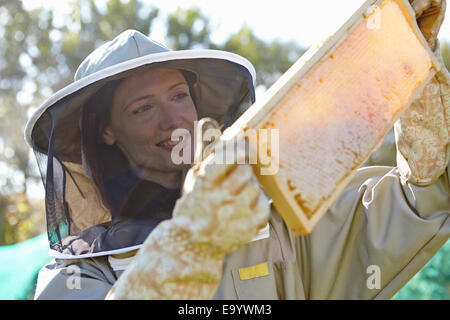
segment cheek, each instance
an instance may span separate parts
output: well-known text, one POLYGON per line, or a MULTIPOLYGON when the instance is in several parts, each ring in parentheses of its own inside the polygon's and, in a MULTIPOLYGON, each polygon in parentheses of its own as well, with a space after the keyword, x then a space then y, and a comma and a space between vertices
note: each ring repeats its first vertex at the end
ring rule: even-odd
POLYGON ((198 116, 197 111, 193 103, 192 104, 192 105, 190 109, 190 116, 192 121, 194 121, 198 120, 198 116))
POLYGON ((148 130, 147 128, 143 127, 139 127, 135 126, 132 131, 131 129, 126 136, 123 136, 120 142, 120 147, 128 159, 132 164, 144 164, 155 155, 156 142, 155 135, 152 130, 148 130))
POLYGON ((151 146, 157 143, 157 141, 158 135, 156 131, 155 126, 151 126, 147 123, 142 123, 144 124, 138 125, 136 126, 133 131, 133 140, 137 142, 135 143, 141 145, 151 146))
POLYGON ((134 147, 140 148, 154 144, 157 137, 154 126, 151 126, 150 122, 146 121, 139 121, 129 125, 123 128, 122 135, 122 139, 120 139, 123 145, 129 148, 136 148, 134 147))
POLYGON ((193 103, 191 99, 191 102, 184 106, 183 111, 183 118, 193 126, 194 121, 196 121, 198 120, 198 116, 197 111, 194 104, 193 103))

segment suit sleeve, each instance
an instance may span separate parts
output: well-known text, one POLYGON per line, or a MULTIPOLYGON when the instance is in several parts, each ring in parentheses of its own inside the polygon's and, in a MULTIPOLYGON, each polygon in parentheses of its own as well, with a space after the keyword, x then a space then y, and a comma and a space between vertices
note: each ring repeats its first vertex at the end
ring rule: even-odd
POLYGON ((91 259, 55 259, 41 269, 39 273, 34 299, 38 300, 100 300, 104 299, 115 281, 115 276, 109 266, 105 256, 91 259))
POLYGON ((390 299, 412 277, 421 269, 446 242, 450 234, 450 201, 449 168, 431 185, 420 187, 402 180, 397 168, 377 166, 359 169, 355 177, 337 201, 332 206, 309 236, 297 238, 296 245, 305 284, 306 297, 312 299, 390 299))

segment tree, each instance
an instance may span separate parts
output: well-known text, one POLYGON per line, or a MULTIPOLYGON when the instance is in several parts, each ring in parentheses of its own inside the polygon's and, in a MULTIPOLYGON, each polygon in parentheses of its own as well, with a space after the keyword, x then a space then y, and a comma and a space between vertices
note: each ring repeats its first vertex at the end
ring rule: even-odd
POLYGON ((183 50, 195 48, 207 48, 211 46, 210 35, 211 31, 209 21, 201 12, 198 8, 192 8, 185 10, 178 8, 175 12, 169 15, 167 27, 167 35, 168 45, 174 50, 183 50))
POLYGON ((253 32, 248 26, 244 25, 236 34, 230 36, 223 46, 218 47, 221 49, 239 54, 248 59, 255 67, 257 75, 256 81, 258 85, 262 85, 267 88, 277 80, 306 50, 292 42, 284 43, 277 41, 267 43, 255 36, 253 32))
MULTIPOLYGON (((17 134, 18 130, 23 129, 26 119, 28 104, 20 102, 22 88, 32 86, 30 92, 36 92, 36 88, 33 88, 31 83, 27 81, 27 74, 32 70, 27 70, 32 65, 28 51, 31 42, 30 39, 34 36, 33 28, 36 29, 33 25, 36 20, 36 15, 26 11, 22 8, 21 3, 16 1, 4 1, 0 9, 0 29, 2 41, 0 41, 0 56, 4 58, 0 62, 0 120, 3 124, 0 128, 0 160, 16 175, 22 175, 21 179, 15 179, 23 181, 22 189, 26 191, 26 181, 31 175, 29 168, 29 148, 25 146, 22 135, 17 134)), ((12 176, 3 177, 4 181, 3 191, 9 186, 8 182, 12 180, 12 176)))
POLYGON ((211 30, 209 21, 201 12, 197 7, 185 10, 178 9, 169 16, 167 37, 170 47, 175 50, 180 50, 196 48, 205 48, 228 51, 238 54, 246 58, 254 65, 257 74, 256 81, 257 86, 262 85, 267 88, 272 84, 304 53, 305 49, 293 42, 289 42, 285 43, 278 41, 267 42, 257 37, 251 29, 245 25, 235 34, 230 35, 224 44, 212 43, 210 39, 211 30))
POLYGON ((63 57, 62 61, 64 65, 68 66, 68 77, 64 83, 69 83, 78 66, 87 55, 102 44, 112 39, 125 30, 130 29, 135 29, 145 34, 149 34, 151 30, 151 26, 154 20, 158 15, 158 9, 145 7, 142 3, 136 0, 131 0, 125 3, 119 0, 111 0, 107 2, 105 11, 103 13, 97 6, 94 0, 81 0, 73 3, 73 12, 71 16, 71 21, 67 23, 57 30, 61 36, 57 44, 59 47, 59 54, 63 57))

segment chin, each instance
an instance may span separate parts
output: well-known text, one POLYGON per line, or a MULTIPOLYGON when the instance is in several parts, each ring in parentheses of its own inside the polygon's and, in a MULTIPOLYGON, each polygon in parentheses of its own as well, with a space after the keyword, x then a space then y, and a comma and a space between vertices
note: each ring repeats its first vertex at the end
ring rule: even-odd
POLYGON ((181 171, 186 168, 188 168, 192 165, 188 164, 177 164, 179 165, 171 163, 168 167, 168 171, 174 172, 177 171, 181 171))
POLYGON ((154 164, 150 166, 146 166, 147 169, 151 171, 157 171, 166 173, 177 172, 181 171, 185 168, 190 166, 190 164, 183 164, 185 163, 179 164, 177 164, 173 163, 170 159, 166 161, 161 161, 160 163, 154 164))

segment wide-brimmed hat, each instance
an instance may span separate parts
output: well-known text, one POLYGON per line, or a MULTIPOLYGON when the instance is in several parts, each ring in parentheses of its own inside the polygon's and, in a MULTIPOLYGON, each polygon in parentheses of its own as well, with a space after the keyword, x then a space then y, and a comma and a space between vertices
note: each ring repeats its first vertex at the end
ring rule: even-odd
POLYGON ((255 70, 251 63, 241 56, 228 52, 216 50, 185 50, 173 51, 135 30, 127 30, 95 50, 81 63, 75 75, 75 81, 57 92, 39 106, 27 123, 25 130, 25 138, 28 144, 35 150, 44 154, 48 152, 50 136, 54 139, 52 149, 55 155, 67 161, 80 162, 80 132, 77 120, 85 102, 109 81, 123 78, 153 66, 165 66, 189 71, 196 75, 194 91, 196 105, 199 118, 211 117, 228 126, 233 119, 233 115, 246 99, 253 103, 254 97, 254 90, 255 70))
MULTIPOLYGON (((27 123, 25 130, 26 141, 33 148, 44 184, 48 236, 52 255, 56 257, 79 257, 110 254, 134 249, 140 246, 148 234, 161 219, 170 215, 171 209, 165 207, 176 200, 176 193, 163 189, 155 192, 146 206, 152 208, 147 220, 125 220, 117 219, 103 205, 97 188, 83 169, 82 135, 79 122, 84 108, 91 108, 90 99, 114 80, 121 79, 153 67, 165 67, 180 69, 186 77, 197 109, 198 118, 210 117, 227 127, 236 118, 238 111, 242 111, 255 100, 254 88, 255 70, 250 62, 241 56, 228 52, 213 50, 192 50, 172 51, 135 30, 127 30, 94 51, 83 61, 76 72, 74 82, 56 93, 39 106, 27 123)), ((119 185, 134 187, 135 180, 125 174, 119 185)))

